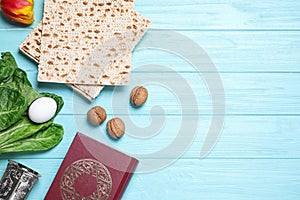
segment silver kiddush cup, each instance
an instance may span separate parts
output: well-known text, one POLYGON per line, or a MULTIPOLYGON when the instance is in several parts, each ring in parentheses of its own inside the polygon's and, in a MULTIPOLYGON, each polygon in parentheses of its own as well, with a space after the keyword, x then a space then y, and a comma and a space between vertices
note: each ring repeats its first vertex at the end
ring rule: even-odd
POLYGON ((34 184, 35 184, 39 177, 41 177, 38 173, 31 169, 21 164, 11 160, 9 160, 7 166, 7 167, 2 177, 0 184, 0 200, 24 200, 26 199, 34 184))

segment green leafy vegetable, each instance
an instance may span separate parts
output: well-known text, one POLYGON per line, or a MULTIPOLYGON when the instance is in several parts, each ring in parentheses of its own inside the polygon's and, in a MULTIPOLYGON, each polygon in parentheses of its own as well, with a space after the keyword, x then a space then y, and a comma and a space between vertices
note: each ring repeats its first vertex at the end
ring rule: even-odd
POLYGON ((17 83, 21 85, 25 85, 31 87, 32 87, 32 86, 29 80, 28 80, 26 72, 21 69, 17 68, 14 73, 12 77, 13 81, 13 82, 17 83))
POLYGON ((6 52, 1 54, 2 55, 2 59, 0 61, 0 82, 4 82, 13 75, 14 72, 17 67, 17 65, 14 58, 13 58, 9 52, 6 52))
POLYGON ((54 118, 62 108, 64 104, 63 100, 61 97, 54 94, 46 93, 40 93, 33 88, 29 80, 28 80, 26 72, 21 69, 19 69, 14 58, 9 52, 1 53, 0 66, 0 153, 27 151, 36 151, 45 150, 53 147, 61 141, 63 136, 63 126, 53 123, 54 118), (39 97, 52 97, 56 102, 58 107, 54 117, 49 121, 41 124, 36 124, 29 119, 27 115, 27 110, 31 103, 39 97))
POLYGON ((36 99, 41 96, 38 91, 37 91, 33 88, 32 88, 30 83, 25 72, 24 71, 20 69, 16 69, 15 72, 10 78, 7 82, 2 84, 1 87, 5 87, 13 89, 19 91, 25 98, 28 106, 36 99))
POLYGON ((30 120, 29 120, 27 116, 26 117, 22 117, 18 122, 9 128, 4 131, 0 133, 0 148, 5 145, 15 142, 15 141, 29 137, 35 134, 39 131, 47 128, 52 124, 53 120, 51 120, 45 123, 40 124, 36 124, 30 120))
POLYGON ((27 104, 26 100, 18 91, 14 90, 8 88, 0 87, 0 131, 4 130, 6 129, 17 121, 19 120, 19 119, 27 109, 27 104))
POLYGON ((64 131, 62 126, 57 124, 51 124, 51 126, 44 130, 39 131, 38 133, 31 137, 21 140, 15 142, 4 146, 0 147, 0 153, 14 152, 29 151, 38 151, 47 150, 55 146, 62 140, 64 131))

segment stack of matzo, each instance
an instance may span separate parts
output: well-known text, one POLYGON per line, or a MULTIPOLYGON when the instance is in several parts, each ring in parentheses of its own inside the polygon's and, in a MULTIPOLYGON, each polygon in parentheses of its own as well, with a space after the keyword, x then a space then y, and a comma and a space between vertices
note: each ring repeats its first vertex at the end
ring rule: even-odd
POLYGON ((92 101, 98 96, 104 85, 125 85, 129 83, 130 70, 131 66, 131 52, 134 47, 142 37, 150 25, 150 21, 145 18, 134 10, 134 4, 132 0, 45 0, 43 21, 39 24, 20 46, 20 50, 39 64, 38 80, 42 82, 52 82, 65 83, 88 99, 92 101))

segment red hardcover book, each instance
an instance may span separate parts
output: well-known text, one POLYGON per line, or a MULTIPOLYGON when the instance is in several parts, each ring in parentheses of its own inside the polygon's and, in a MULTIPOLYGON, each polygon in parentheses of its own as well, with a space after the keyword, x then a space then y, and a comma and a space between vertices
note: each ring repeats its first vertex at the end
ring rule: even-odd
POLYGON ((68 200, 72 199, 77 200, 81 199, 102 200, 116 200, 120 199, 138 163, 138 160, 116 150, 93 139, 80 133, 77 133, 60 167, 45 197, 45 200, 68 200))

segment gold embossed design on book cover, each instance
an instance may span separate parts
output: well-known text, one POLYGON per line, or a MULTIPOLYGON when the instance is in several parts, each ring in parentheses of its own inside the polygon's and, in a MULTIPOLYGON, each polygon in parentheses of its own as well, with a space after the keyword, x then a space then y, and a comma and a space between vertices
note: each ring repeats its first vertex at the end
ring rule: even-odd
MULTIPOLYGON (((81 159, 74 162, 67 167, 62 176, 60 180, 60 188, 61 196, 63 200, 73 199, 92 200, 96 199, 99 200, 107 200, 111 192, 112 186, 112 180, 111 175, 108 169, 100 162, 96 160, 92 159, 81 159), (97 188, 93 193, 86 196, 81 192, 77 190, 83 188, 77 188, 76 182, 81 178, 85 176, 90 176, 93 178, 96 180, 97 188)), ((87 183, 91 183, 88 180, 87 183)), ((89 186, 84 187, 90 187, 89 186)))

